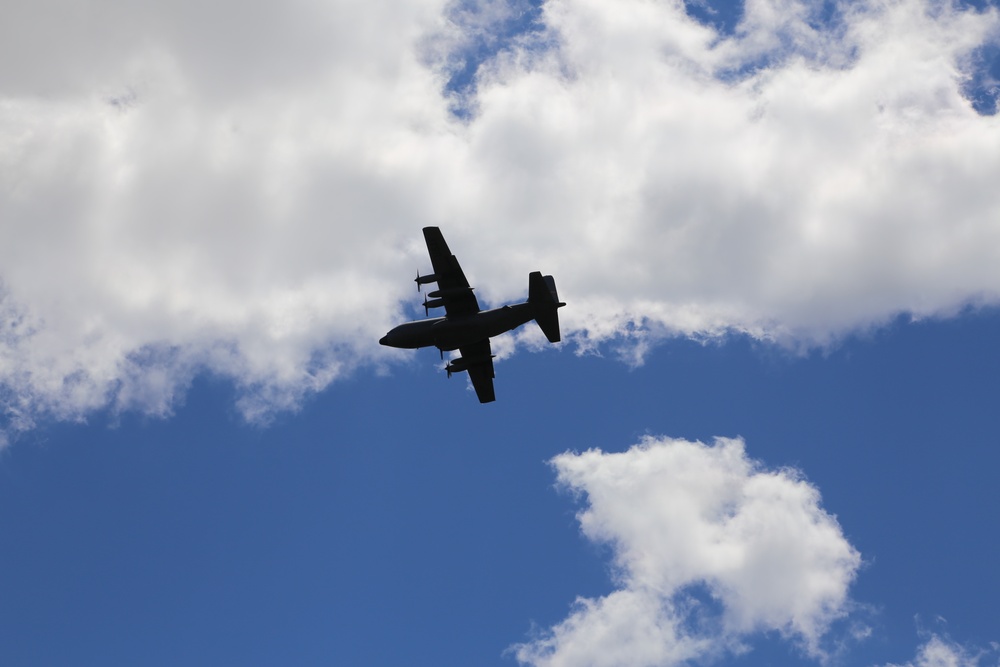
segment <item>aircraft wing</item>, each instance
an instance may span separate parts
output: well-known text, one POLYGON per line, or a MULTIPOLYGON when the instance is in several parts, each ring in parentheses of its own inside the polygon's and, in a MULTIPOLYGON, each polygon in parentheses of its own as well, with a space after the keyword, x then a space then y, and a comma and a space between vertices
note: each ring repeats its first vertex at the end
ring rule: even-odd
POLYGON ((488 339, 479 342, 460 347, 460 354, 464 359, 475 360, 468 366, 467 370, 477 395, 481 403, 495 402, 495 395, 493 381, 495 376, 490 343, 488 339))
POLYGON ((423 231, 434 272, 438 289, 428 294, 429 297, 442 299, 443 303, 437 304, 443 306, 448 316, 457 316, 473 314, 479 312, 479 304, 457 259, 451 252, 438 227, 424 227, 423 231))

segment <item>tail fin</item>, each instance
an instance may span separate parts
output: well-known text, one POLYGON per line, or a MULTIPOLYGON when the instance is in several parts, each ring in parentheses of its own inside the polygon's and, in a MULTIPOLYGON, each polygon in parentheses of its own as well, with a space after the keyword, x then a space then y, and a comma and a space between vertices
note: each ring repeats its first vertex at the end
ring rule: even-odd
POLYGON ((540 272, 536 271, 529 274, 529 294, 528 301, 534 308, 535 320, 549 341, 555 343, 561 340, 558 315, 557 309, 566 304, 559 301, 554 279, 551 275, 543 276, 540 272))

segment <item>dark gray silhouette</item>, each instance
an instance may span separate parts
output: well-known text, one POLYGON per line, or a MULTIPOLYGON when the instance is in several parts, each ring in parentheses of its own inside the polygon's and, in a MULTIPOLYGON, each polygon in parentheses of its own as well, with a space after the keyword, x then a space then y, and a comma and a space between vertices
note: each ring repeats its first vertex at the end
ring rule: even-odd
POLYGON ((386 346, 408 349, 435 346, 442 352, 459 350, 461 356, 450 360, 445 369, 450 377, 454 372, 468 371, 480 402, 485 403, 495 401, 493 382, 495 375, 489 338, 516 328, 534 319, 550 342, 560 342, 560 335, 557 309, 566 304, 559 301, 554 279, 537 271, 529 273, 529 294, 526 302, 481 312, 477 300, 456 258, 451 252, 438 227, 425 227, 423 231, 434 272, 423 277, 418 273, 415 280, 419 292, 421 285, 436 282, 438 288, 426 295, 423 305, 427 314, 431 308, 444 307, 446 316, 404 323, 392 329, 378 342, 386 346))

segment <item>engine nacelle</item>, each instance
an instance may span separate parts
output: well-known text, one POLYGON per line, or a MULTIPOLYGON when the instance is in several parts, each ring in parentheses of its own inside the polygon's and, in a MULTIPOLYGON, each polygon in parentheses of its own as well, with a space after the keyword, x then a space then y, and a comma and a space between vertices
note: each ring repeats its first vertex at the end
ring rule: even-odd
POLYGON ((456 288, 440 289, 428 293, 428 297, 432 298, 441 297, 448 297, 460 295, 471 292, 475 289, 471 287, 454 287, 456 288))
POLYGON ((430 299, 432 300, 425 299, 423 303, 425 310, 425 315, 429 315, 429 309, 434 308, 442 307, 446 304, 444 299, 430 299))
POLYGON ((421 276, 418 270, 415 280, 419 291, 422 285, 430 283, 437 282, 438 278, 437 274, 432 273, 427 275, 421 276))

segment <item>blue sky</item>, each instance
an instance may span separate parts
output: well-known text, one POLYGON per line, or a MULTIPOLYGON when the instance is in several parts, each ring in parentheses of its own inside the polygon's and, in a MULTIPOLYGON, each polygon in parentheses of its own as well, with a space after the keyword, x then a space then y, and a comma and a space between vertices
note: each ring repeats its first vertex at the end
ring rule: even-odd
POLYGON ((397 0, 382 3, 258 4, 205 11, 195 3, 58 7, 75 21, 58 24, 31 2, 0 9, 0 664, 18 665, 333 664, 500 665, 1000 665, 997 507, 1000 256, 1000 123, 996 112, 1000 18, 993 3, 817 3, 777 0, 732 4, 583 0, 453 3, 397 0), (525 298, 529 270, 556 275, 565 343, 550 347, 533 324, 497 341, 497 403, 480 406, 463 376, 446 379, 436 351, 394 352, 376 344, 389 326, 422 314, 411 276, 430 269, 419 228, 439 224, 484 305, 525 298))
MULTIPOLYGON (((995 343, 1000 317, 992 310, 944 322, 898 323, 867 338, 852 339, 827 356, 792 357, 739 340, 705 346, 682 341, 666 344, 633 372, 609 358, 575 356, 566 350, 520 355, 497 366, 498 403, 482 407, 460 382, 437 373, 432 353, 389 378, 363 375, 341 382, 265 430, 247 426, 232 411, 232 390, 220 381, 200 380, 170 420, 96 416, 89 425, 47 425, 3 452, 3 662, 10 664, 347 663, 516 664, 503 650, 561 619, 576 596, 601 596, 612 591, 607 549, 582 538, 574 515, 582 503, 556 488, 548 459, 567 450, 623 451, 649 433, 709 441, 715 435, 744 437, 749 454, 769 467, 796 466, 822 492, 823 502, 866 561, 849 592, 856 605, 848 619, 872 628, 866 640, 850 640, 842 623, 834 626, 831 638, 848 642, 839 664, 904 664, 931 632, 987 651, 996 634, 998 582, 994 575, 997 442, 995 343)), ((750 652, 721 664, 814 664, 774 634, 749 637, 750 652)), ((993 651, 980 664, 995 664, 993 651)))

